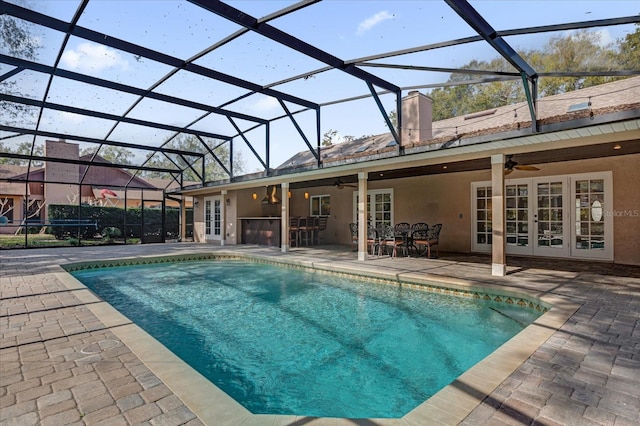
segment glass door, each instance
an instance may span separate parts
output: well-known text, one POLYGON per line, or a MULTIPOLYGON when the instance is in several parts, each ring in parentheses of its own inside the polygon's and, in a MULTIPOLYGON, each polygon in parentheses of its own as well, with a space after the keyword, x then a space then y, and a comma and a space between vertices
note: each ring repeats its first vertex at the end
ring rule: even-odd
POLYGON ((577 257, 607 259, 613 259, 612 238, 613 231, 611 177, 611 173, 596 173, 585 175, 576 175, 572 180, 573 198, 575 202, 575 212, 573 218, 574 227, 573 231, 572 256, 577 257))
POLYGON ((222 209, 222 196, 215 196, 213 197, 207 197, 204 199, 205 207, 204 205, 205 225, 205 236, 207 241, 221 241, 222 239, 223 214, 222 209))
MULTIPOLYGON (((376 190, 368 191, 367 196, 367 206, 368 222, 370 226, 375 227, 382 225, 393 225, 393 193, 391 189, 384 190, 376 190)), ((357 223, 358 221, 357 207, 359 198, 359 194, 356 190, 354 193, 354 209, 353 222, 357 223)))
POLYGON ((533 199, 535 204, 533 210, 533 223, 534 239, 533 253, 537 255, 563 257, 569 255, 569 227, 564 225, 568 222, 569 215, 564 202, 567 197, 566 193, 568 185, 565 177, 554 179, 533 179, 533 186, 534 192, 533 199))
POLYGON ((532 248, 530 234, 531 225, 530 220, 529 183, 525 182, 521 183, 507 183, 505 187, 506 227, 506 252, 509 254, 532 254, 532 248))

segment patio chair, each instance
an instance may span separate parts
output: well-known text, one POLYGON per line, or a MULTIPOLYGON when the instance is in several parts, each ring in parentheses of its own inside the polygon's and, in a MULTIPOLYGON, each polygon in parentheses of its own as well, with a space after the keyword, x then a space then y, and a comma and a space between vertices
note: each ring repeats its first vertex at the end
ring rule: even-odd
POLYGON ((389 225, 382 225, 378 230, 378 255, 382 254, 383 248, 386 252, 391 247, 391 256, 392 258, 396 257, 397 253, 397 247, 403 245, 404 241, 403 239, 398 237, 393 226, 389 225))
POLYGON ((369 224, 367 231, 367 249, 370 254, 375 254, 377 246, 379 248, 379 237, 378 230, 374 227, 369 224))
POLYGON ((349 227, 351 235, 352 247, 352 251, 357 251, 358 249, 358 227, 357 223, 349 223, 349 227))
POLYGON ((412 241, 411 224, 404 222, 400 222, 395 225, 394 228, 397 238, 402 238, 402 243, 401 247, 406 257, 407 255, 408 257, 411 246, 413 245, 412 241))
POLYGON ((412 225, 412 242, 419 256, 427 252, 427 244, 429 233, 429 227, 427 223, 420 222, 412 225))
POLYGON ((427 258, 432 258, 431 253, 432 248, 436 246, 436 259, 438 255, 439 234, 442 228, 442 224, 437 224, 424 231, 414 231, 414 236, 418 234, 418 238, 414 237, 414 243, 418 246, 424 246, 424 252, 420 255, 425 254, 427 258))

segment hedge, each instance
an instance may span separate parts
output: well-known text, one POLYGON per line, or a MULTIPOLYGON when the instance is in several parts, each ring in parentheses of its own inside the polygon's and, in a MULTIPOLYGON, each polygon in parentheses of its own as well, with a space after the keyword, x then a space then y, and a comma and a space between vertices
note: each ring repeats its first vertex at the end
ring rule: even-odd
MULTIPOLYGON (((53 226, 48 228, 48 233, 55 235, 59 239, 74 237, 84 239, 91 239, 97 235, 101 235, 104 229, 110 227, 118 228, 122 235, 128 238, 142 238, 142 208, 129 208, 125 210, 121 208, 84 205, 80 206, 52 204, 48 206, 48 216, 50 222, 58 220, 95 220, 97 224, 97 229, 93 226, 53 226), (126 215, 126 227, 125 224, 125 213, 126 215)), ((144 213, 145 227, 145 236, 151 236, 160 237, 162 233, 162 209, 145 209, 144 213)), ((165 238, 177 238, 179 234, 179 223, 180 210, 176 208, 166 208, 165 238)), ((188 217, 191 209, 187 210, 188 217)))

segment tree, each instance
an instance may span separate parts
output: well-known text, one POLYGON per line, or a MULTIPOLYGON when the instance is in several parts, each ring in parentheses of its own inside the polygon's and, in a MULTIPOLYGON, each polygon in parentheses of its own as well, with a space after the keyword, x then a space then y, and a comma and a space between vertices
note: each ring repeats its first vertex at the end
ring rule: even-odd
MULTIPOLYGON (((566 35, 553 37, 541 48, 518 53, 538 72, 601 71, 615 69, 638 69, 638 64, 633 62, 625 67, 625 57, 631 52, 639 52, 633 45, 640 37, 637 33, 628 35, 624 42, 619 41, 620 51, 613 45, 603 46, 600 41, 600 33, 583 30, 566 35)), ((435 121, 520 102, 526 100, 522 80, 518 78, 514 80, 489 83, 450 86, 432 90, 429 95, 433 100, 433 117, 435 121)), ((558 94, 615 80, 615 77, 592 76, 594 77, 544 77, 539 79, 538 93, 541 97, 558 94)), ((461 69, 470 69, 514 72, 513 68, 502 56, 489 61, 472 60, 461 69)), ((475 75, 455 73, 451 75, 448 82, 459 83, 476 79, 475 75)))
MULTIPOLYGON (((1 141, 0 144, 0 152, 9 152, 17 154, 26 155, 31 155, 32 143, 30 142, 23 142, 19 144, 13 149, 4 145, 1 141)), ((28 164, 28 160, 2 157, 0 159, 0 164, 16 165, 25 166, 28 164)), ((33 156, 44 156, 44 149, 42 145, 37 145, 34 147, 33 156)), ((42 166, 42 161, 32 161, 32 165, 36 167, 42 166)))
MULTIPOLYGON (((393 110, 389 112, 388 116, 389 120, 394 128, 397 129, 398 125, 397 115, 397 111, 395 110, 393 110)), ((386 121, 385 124, 386 126, 386 121)))
POLYGON ((325 147, 329 147, 333 145, 334 144, 334 140, 337 136, 337 130, 331 129, 329 130, 323 134, 323 138, 321 142, 321 145, 325 147))
MULTIPOLYGON (((180 135, 169 142, 165 147, 187 151, 198 152, 205 154, 205 180, 208 181, 218 180, 230 177, 211 155, 208 150, 196 136, 192 135, 180 135)), ((190 181, 199 181, 200 179, 196 173, 186 164, 185 159, 191 162, 195 159, 188 157, 182 158, 174 154, 167 154, 171 159, 161 153, 156 153, 146 162, 145 166, 163 168, 170 168, 175 169, 177 164, 184 172, 184 179, 190 181)), ((217 140, 209 138, 203 138, 208 147, 212 150, 220 162, 228 169, 230 165, 230 151, 227 143, 217 140)), ((244 168, 244 162, 239 152, 234 152, 233 165, 233 173, 236 175, 243 172, 244 168)), ((167 178, 166 174, 159 172, 144 172, 143 177, 154 177, 167 178)), ((201 163, 197 162, 191 165, 198 173, 201 173, 202 167, 201 163)))
POLYGON ((620 57, 624 70, 640 70, 640 24, 636 24, 636 30, 632 33, 627 34, 624 39, 618 40, 620 48, 620 57))
MULTIPOLYGON (((107 145, 105 145, 99 150, 98 155, 106 160, 115 164, 132 165, 132 160, 134 156, 133 152, 127 148, 107 145)), ((90 147, 80 150, 80 156, 93 155, 96 151, 97 147, 90 147)))
MULTIPOLYGON (((21 58, 31 60, 36 60, 38 49, 40 48, 39 39, 32 34, 32 24, 7 15, 0 14, 0 51, 6 52, 10 55, 21 58)), ((8 124, 17 121, 23 116, 29 113, 30 109, 27 106, 0 100, 0 109, 3 113, 3 121, 8 124)), ((3 93, 19 96, 23 96, 16 88, 17 82, 10 80, 0 81, 0 88, 3 93)), ((25 3, 21 1, 17 3, 25 3)))

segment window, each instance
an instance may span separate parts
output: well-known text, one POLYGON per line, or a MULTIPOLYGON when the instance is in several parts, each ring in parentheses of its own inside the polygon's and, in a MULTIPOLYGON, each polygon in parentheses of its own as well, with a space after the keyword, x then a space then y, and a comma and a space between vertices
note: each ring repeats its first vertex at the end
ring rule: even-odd
POLYGON ((330 216, 330 195, 319 195, 317 196, 311 196, 310 199, 311 212, 311 216, 330 216))
POLYGON ((0 223, 1 225, 5 220, 7 224, 13 222, 13 216, 14 198, 6 198, 0 199, 0 217, 4 217, 7 219, 0 219, 0 223))

